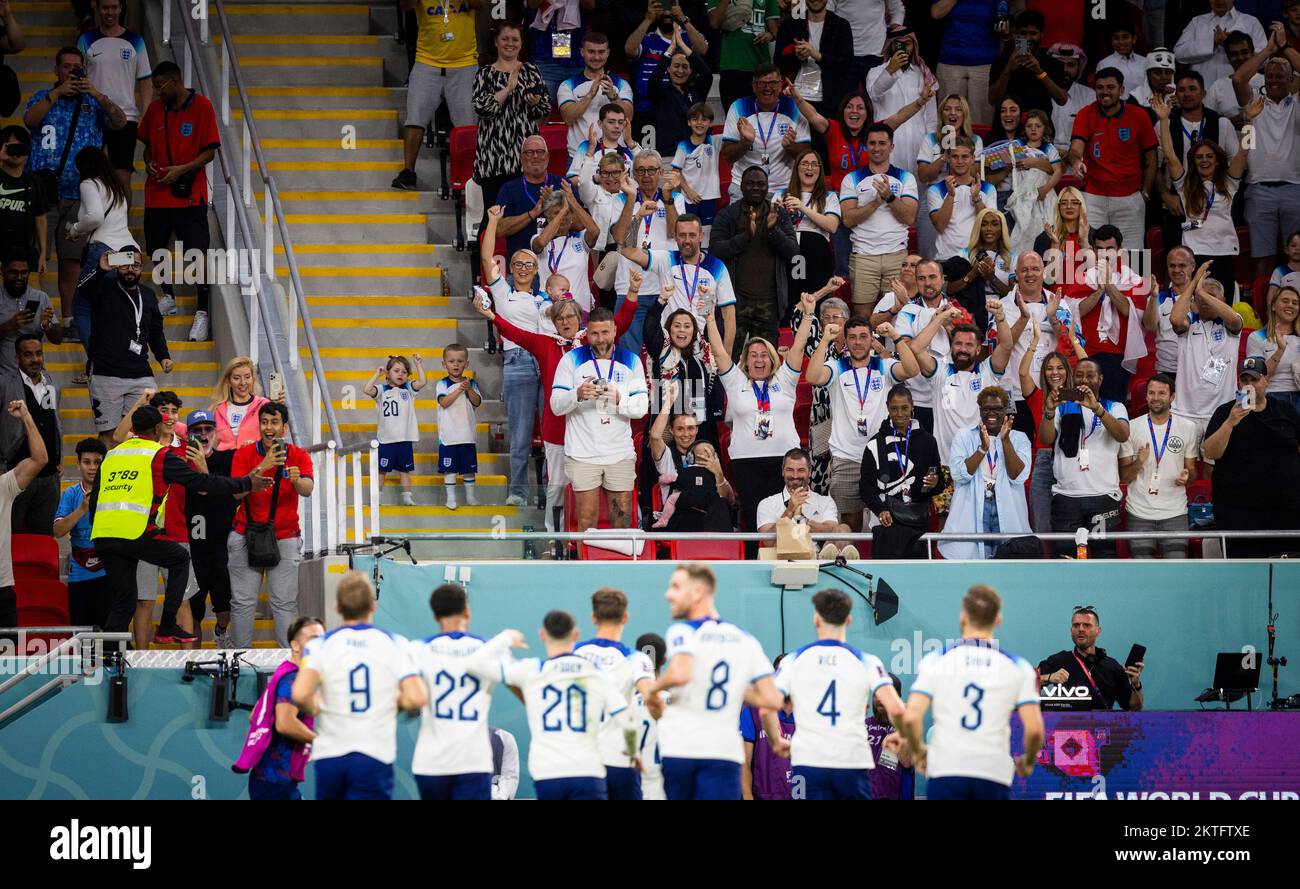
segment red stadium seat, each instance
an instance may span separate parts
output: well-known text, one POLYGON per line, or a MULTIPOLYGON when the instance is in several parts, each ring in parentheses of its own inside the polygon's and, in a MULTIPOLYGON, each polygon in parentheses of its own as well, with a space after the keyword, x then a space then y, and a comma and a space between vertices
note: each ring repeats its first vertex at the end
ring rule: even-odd
POLYGON ((13 534, 11 539, 12 561, 15 578, 48 579, 57 581, 59 577, 59 551, 57 542, 53 537, 33 534, 13 534))
MULTIPOLYGON (((444 155, 448 162, 448 169, 444 169, 444 193, 450 186, 450 195, 454 200, 456 235, 455 246, 457 250, 463 250, 467 242, 467 232, 465 218, 465 200, 464 191, 467 183, 472 177, 473 165, 477 144, 477 126, 463 126, 453 128, 450 134, 447 148, 444 155)), ((449 195, 445 192, 442 197, 446 199, 449 195)))
POLYGON ((1165 249, 1161 230, 1159 226, 1148 229, 1145 235, 1145 247, 1150 252, 1152 272, 1162 286, 1166 286, 1168 282, 1168 275, 1165 263, 1165 249))
POLYGON ((702 560, 740 560, 744 558, 744 541, 728 541, 703 539, 686 536, 668 543, 670 558, 681 561, 702 560))
MULTIPOLYGON (((717 202, 717 210, 720 210, 729 203, 729 190, 732 166, 730 162, 723 160, 719 151, 719 174, 720 196, 717 202)), ((716 142, 720 142, 723 126, 715 125, 710 131, 716 142)))
POLYGON ((1267 310, 1269 283, 1272 275, 1263 275, 1254 279, 1251 288, 1251 302, 1261 323, 1267 323, 1267 310))
MULTIPOLYGON (((60 612, 63 616, 62 623, 66 623, 69 610, 68 591, 67 586, 59 579, 28 578, 16 579, 15 590, 18 608, 20 612, 25 608, 39 608, 60 612)), ((30 626, 39 624, 23 624, 30 626)))
MULTIPOLYGON (((579 529, 576 524, 576 498, 571 484, 565 486, 564 505, 566 531, 574 532, 588 529, 579 529)), ((609 529, 613 527, 609 519, 608 502, 606 496, 600 496, 600 509, 597 525, 597 529, 609 529)), ((632 497, 632 523, 635 527, 639 519, 636 497, 632 497)))
MULTIPOLYGON (((632 557, 624 554, 581 543, 579 543, 579 558, 585 561, 632 561, 632 557)), ((648 540, 643 542, 641 553, 636 559, 640 561, 657 560, 656 548, 654 542, 648 540)))
POLYGON ((547 123, 540 126, 540 133, 547 143, 550 154, 548 172, 559 177, 563 177, 569 168, 570 161, 567 143, 568 137, 568 126, 564 124, 555 124, 547 123))
POLYGON ((974 135, 978 136, 982 140, 987 139, 991 131, 991 125, 985 124, 972 123, 971 128, 974 135))

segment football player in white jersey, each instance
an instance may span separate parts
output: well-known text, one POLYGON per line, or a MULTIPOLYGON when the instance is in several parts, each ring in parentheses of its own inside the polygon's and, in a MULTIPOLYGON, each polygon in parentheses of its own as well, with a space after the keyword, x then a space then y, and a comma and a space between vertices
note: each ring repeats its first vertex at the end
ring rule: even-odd
POLYGON ((900 730, 910 746, 918 769, 928 773, 927 799, 1007 799, 1014 775, 1030 776, 1045 735, 1039 703, 1037 675, 1033 665, 999 647, 992 633, 1001 622, 1001 597, 990 586, 978 585, 971 587, 963 599, 960 620, 962 641, 925 656, 919 665, 900 730), (1010 754, 1010 717, 1018 712, 1024 727, 1024 753, 1013 760, 1010 754), (934 704, 932 742, 927 749, 922 733, 925 712, 934 704))
POLYGON ((391 799, 393 786, 393 764, 396 754, 396 720, 398 711, 417 711, 427 703, 427 690, 410 659, 407 641, 371 624, 377 604, 367 575, 352 570, 340 578, 336 595, 337 609, 343 620, 341 626, 308 643, 292 691, 293 702, 307 714, 316 714, 314 752, 317 799, 391 799))
POLYGON ((676 566, 665 595, 675 622, 667 632, 667 667, 651 687, 651 695, 666 689, 674 689, 658 727, 666 796, 670 799, 740 799, 744 750, 737 726, 743 705, 774 709, 782 706, 784 698, 773 682, 772 666, 756 640, 742 629, 720 618, 715 607, 716 577, 710 568, 700 562, 676 566))
POLYGON ((429 689, 429 699, 423 710, 420 729, 412 761, 412 772, 423 800, 490 800, 492 796, 493 753, 489 735, 488 714, 494 682, 467 672, 466 663, 482 649, 486 640, 469 632, 470 610, 464 588, 451 582, 434 589, 429 603, 440 632, 410 645, 411 657, 429 689))
POLYGON ((531 736, 527 764, 539 800, 608 800, 600 738, 604 720, 615 720, 634 768, 639 766, 636 749, 637 734, 628 705, 607 674, 592 662, 572 652, 579 634, 573 617, 557 609, 546 614, 540 634, 548 657, 516 660, 504 657, 509 646, 521 647, 523 636, 516 630, 506 630, 488 642, 470 664, 469 670, 482 678, 491 678, 517 689, 524 701, 531 736))
MULTIPOLYGON (((596 637, 577 643, 573 653, 590 661, 606 673, 625 700, 632 701, 634 693, 641 697, 647 710, 653 707, 652 718, 656 719, 662 715, 663 705, 657 696, 645 696, 656 675, 649 658, 639 649, 630 649, 620 641, 628 619, 627 595, 618 589, 601 588, 592 595, 593 621, 596 627, 596 637)), ((633 766, 619 727, 611 720, 602 728, 601 747, 605 768, 609 800, 642 800, 641 773, 633 766)))
POLYGON ((776 711, 763 711, 762 719, 769 743, 777 754, 791 760, 796 798, 815 800, 871 799, 870 770, 875 767, 864 717, 878 699, 896 728, 905 708, 880 660, 846 643, 846 630, 851 621, 852 599, 840 589, 826 589, 813 595, 814 625, 818 641, 808 644, 783 661, 775 679, 778 689, 792 700, 797 731, 789 741, 782 738, 776 711))
MULTIPOLYGON (((658 741, 658 719, 650 715, 643 696, 638 691, 634 697, 639 725, 638 748, 642 763, 641 784, 643 800, 666 800, 663 783, 662 764, 658 741)), ((650 659, 656 677, 661 673, 666 660, 666 643, 662 636, 654 632, 643 634, 636 639, 636 648, 650 659)), ((667 700, 668 692, 660 696, 667 700)))

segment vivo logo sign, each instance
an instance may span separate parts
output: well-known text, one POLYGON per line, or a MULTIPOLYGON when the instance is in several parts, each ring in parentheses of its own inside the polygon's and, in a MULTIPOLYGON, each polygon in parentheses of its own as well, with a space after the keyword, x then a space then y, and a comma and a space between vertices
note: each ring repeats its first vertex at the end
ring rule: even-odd
POLYGON ((1090 690, 1085 686, 1067 686, 1059 684, 1044 684, 1040 690, 1040 700, 1091 700, 1090 690))

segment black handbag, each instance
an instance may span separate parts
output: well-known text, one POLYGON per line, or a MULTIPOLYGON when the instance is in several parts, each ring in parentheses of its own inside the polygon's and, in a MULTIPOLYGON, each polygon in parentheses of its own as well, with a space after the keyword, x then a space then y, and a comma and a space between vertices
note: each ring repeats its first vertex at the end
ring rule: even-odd
POLYGON ((253 522, 248 498, 244 499, 246 526, 245 534, 247 557, 249 568, 268 569, 277 567, 280 561, 280 555, 274 522, 283 470, 277 467, 277 474, 272 490, 271 505, 267 522, 253 522))
POLYGON ((69 131, 65 141, 57 168, 53 170, 39 170, 34 173, 44 186, 47 206, 57 207, 60 201, 59 184, 63 171, 66 166, 76 130, 83 103, 79 99, 75 106, 69 127, 69 131))
POLYGON ((895 522, 915 527, 928 528, 930 520, 930 504, 928 498, 919 502, 904 503, 900 496, 886 495, 885 500, 885 507, 895 522))

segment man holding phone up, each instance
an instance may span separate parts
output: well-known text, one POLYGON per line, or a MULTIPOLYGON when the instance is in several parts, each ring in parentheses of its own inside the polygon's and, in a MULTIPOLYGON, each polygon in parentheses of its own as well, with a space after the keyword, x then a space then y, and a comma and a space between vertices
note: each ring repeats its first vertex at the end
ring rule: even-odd
POLYGON ((231 474, 235 477, 251 475, 270 480, 270 490, 255 489, 252 495, 235 494, 242 504, 236 511, 228 542, 231 583, 231 648, 252 648, 255 611, 263 576, 267 579, 268 590, 278 648, 288 648, 288 629, 298 614, 298 565, 301 559, 301 539, 298 498, 312 495, 314 487, 312 459, 308 453, 285 440, 289 426, 288 409, 282 404, 270 401, 258 410, 260 439, 238 449, 232 461, 231 474), (279 556, 273 566, 251 567, 249 538, 259 532, 251 524, 272 524, 279 556))
POLYGON ((1124 665, 1107 655, 1106 650, 1095 645, 1101 631, 1099 614, 1093 605, 1075 606, 1071 622, 1072 649, 1059 652, 1047 658, 1037 666, 1043 685, 1053 684, 1073 688, 1082 687, 1087 689, 1088 695, 1060 699, 1069 701, 1073 708, 1110 710, 1117 702, 1122 710, 1141 711, 1144 705, 1141 677, 1144 668, 1145 646, 1134 645, 1124 665))
POLYGON ((3 276, 3 295, 0 299, 0 373, 15 372, 18 368, 14 346, 19 335, 43 336, 55 344, 62 343, 63 330, 54 318, 54 312, 49 296, 44 292, 29 286, 31 260, 28 249, 21 244, 9 243, 0 255, 0 272, 3 276))
POLYGON ((1050 114, 1055 106, 1064 106, 1069 99, 1063 84, 1067 82, 1060 62, 1039 46, 1046 23, 1044 16, 1036 10, 1025 10, 1016 16, 1014 36, 1009 46, 990 67, 988 97, 992 109, 997 109, 1005 95, 1016 96, 1022 103, 1023 109, 1038 109, 1050 114))

